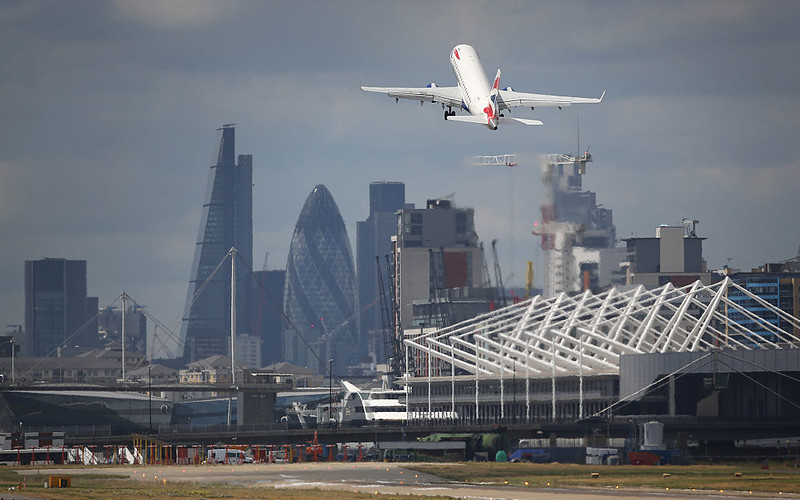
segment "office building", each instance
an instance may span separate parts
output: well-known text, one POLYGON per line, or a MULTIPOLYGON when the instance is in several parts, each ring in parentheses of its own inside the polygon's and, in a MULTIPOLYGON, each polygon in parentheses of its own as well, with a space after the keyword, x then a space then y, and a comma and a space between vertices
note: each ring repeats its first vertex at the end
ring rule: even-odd
POLYGON ((389 281, 387 256, 391 255, 391 237, 396 234, 397 226, 396 212, 404 208, 405 202, 405 185, 400 182, 374 182, 369 185, 369 215, 366 220, 357 222, 357 241, 356 262, 358 282, 359 303, 361 307, 360 325, 361 329, 361 340, 359 344, 363 349, 370 343, 375 346, 370 349, 374 362, 383 362, 382 348, 376 348, 382 341, 382 325, 380 293, 387 294, 389 281), (384 290, 380 291, 377 270, 380 263, 384 290))
POLYGON ((284 312, 288 320, 284 325, 284 360, 325 373, 329 371, 329 360, 333 359, 333 374, 345 374, 347 366, 353 362, 359 350, 357 345, 359 328, 359 323, 354 264, 345 225, 335 201, 325 186, 317 185, 309 195, 298 218, 293 235, 286 270, 286 282, 284 300, 284 312))
POLYGON ((247 334, 239 334, 236 339, 236 357, 237 365, 241 365, 247 368, 251 368, 256 369, 262 366, 262 362, 261 349, 262 339, 258 336, 247 334))
MULTIPOLYGON (((474 297, 479 295, 468 290, 484 287, 483 264, 483 255, 474 226, 474 210, 470 208, 456 208, 448 199, 430 199, 424 209, 406 208, 397 214, 397 233, 393 238, 394 245, 393 252, 395 297, 397 302, 399 326, 404 329, 426 326, 445 326, 452 323, 450 303, 455 296, 474 297), (423 316, 414 316, 414 304, 420 305, 429 304, 421 309, 423 316), (457 293, 443 291, 459 289, 457 293)), ((490 300, 482 300, 475 313, 489 311, 490 300)))
POLYGON ((704 284, 711 284, 711 276, 706 267, 706 263, 702 256, 702 243, 705 238, 698 237, 696 233, 697 220, 684 219, 682 225, 662 225, 657 228, 655 237, 625 239, 627 252, 626 273, 626 285, 643 285, 649 288, 656 288, 668 283, 678 287, 687 285, 699 280, 704 284))
POLYGON ((252 267, 252 155, 240 155, 235 160, 235 128, 231 125, 226 125, 219 129, 220 139, 216 163, 210 167, 207 195, 203 205, 202 216, 186 301, 192 305, 182 323, 182 338, 184 342, 184 358, 188 361, 193 361, 217 354, 230 354, 231 340, 231 266, 229 258, 224 264, 220 265, 233 246, 238 254, 236 273, 237 320, 236 333, 245 333, 249 329, 250 319, 252 281, 247 267, 252 267))
POLYGON ((796 338, 800 339, 800 329, 792 327, 793 318, 800 318, 800 256, 792 259, 778 263, 767 263, 763 267, 747 272, 738 272, 729 274, 730 278, 742 288, 729 293, 729 298, 737 307, 729 308, 728 315, 731 320, 758 333, 758 337, 738 339, 744 342, 765 340, 776 341, 775 334, 776 329, 787 330, 793 333, 796 338))
POLYGON ((286 276, 286 270, 255 271, 254 289, 253 293, 254 305, 252 324, 250 331, 261 339, 260 345, 261 353, 261 366, 279 362, 283 360, 283 305, 286 276))
POLYGON ((23 345, 23 355, 42 357, 55 355, 60 347, 64 347, 88 349, 96 346, 98 341, 96 316, 97 312, 97 298, 87 297, 87 262, 83 260, 68 260, 61 258, 44 258, 46 259, 25 262, 25 339, 15 339, 23 345))
MULTIPOLYGON (((147 354, 147 320, 142 306, 134 305, 126 307, 125 316, 125 349, 129 353, 147 354)), ((122 344, 122 308, 108 307, 99 311, 98 319, 99 327, 99 336, 103 345, 114 343, 122 344)))

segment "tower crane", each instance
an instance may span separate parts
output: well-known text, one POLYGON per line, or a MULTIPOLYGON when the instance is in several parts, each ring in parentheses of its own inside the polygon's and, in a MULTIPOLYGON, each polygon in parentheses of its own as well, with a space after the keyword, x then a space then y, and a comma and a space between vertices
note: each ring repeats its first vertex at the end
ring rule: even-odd
POLYGON ((516 154, 503 154, 501 155, 485 155, 473 156, 473 165, 478 166, 500 166, 513 167, 517 166, 516 154))
POLYGON ((497 250, 497 239, 493 239, 491 243, 492 247, 493 257, 494 263, 495 283, 498 290, 498 301, 501 308, 506 306, 506 301, 505 290, 504 288, 497 250))

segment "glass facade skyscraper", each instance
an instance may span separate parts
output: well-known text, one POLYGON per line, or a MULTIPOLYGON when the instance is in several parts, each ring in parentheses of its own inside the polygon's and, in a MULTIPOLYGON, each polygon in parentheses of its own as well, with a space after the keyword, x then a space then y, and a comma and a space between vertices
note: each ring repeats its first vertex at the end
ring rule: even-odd
MULTIPOLYGON (((384 287, 388 287, 389 279, 386 256, 392 254, 391 237, 397 233, 397 222, 396 213, 405 207, 405 185, 401 182, 374 182, 369 184, 369 215, 366 220, 357 222, 357 267, 359 303, 362 309, 360 315, 361 339, 360 346, 364 355, 371 333, 382 329, 378 283, 376 257, 380 260, 384 287)), ((382 349, 377 348, 375 354, 382 354, 378 358, 379 363, 383 361, 382 349)), ((379 345, 383 337, 372 335, 379 345)))
POLYGON ((357 352, 359 324, 354 265, 349 241, 344 223, 336 204, 327 188, 322 185, 317 185, 306 200, 294 229, 286 270, 286 283, 284 301, 284 312, 291 324, 284 326, 284 359, 292 363, 326 373, 330 359, 334 360, 333 373, 343 374, 357 352))
POLYGON ((286 276, 286 270, 265 270, 255 271, 254 294, 254 309, 251 330, 251 334, 261 338, 261 360, 262 366, 283 361, 283 305, 286 276))
POLYGON ((62 346, 89 348, 97 347, 98 343, 97 327, 98 301, 96 297, 87 297, 87 260, 68 260, 60 258, 44 258, 46 259, 25 262, 25 325, 26 337, 23 341, 25 356, 44 357, 52 355, 62 346))
POLYGON ((189 362, 219 354, 230 354, 231 284, 231 268, 229 260, 219 268, 213 278, 209 279, 231 248, 235 247, 240 258, 236 265, 237 333, 244 333, 249 328, 252 284, 248 267, 252 267, 252 155, 239 155, 237 162, 235 156, 235 130, 233 126, 227 125, 219 129, 220 137, 217 160, 210 168, 207 196, 205 200, 189 285, 187 302, 195 299, 182 323, 182 338, 184 342, 184 358, 189 362))

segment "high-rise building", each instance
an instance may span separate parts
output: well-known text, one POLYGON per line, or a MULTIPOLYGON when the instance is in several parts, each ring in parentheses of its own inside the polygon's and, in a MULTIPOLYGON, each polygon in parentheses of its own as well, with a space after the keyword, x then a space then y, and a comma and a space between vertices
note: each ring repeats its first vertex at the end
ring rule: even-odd
POLYGON ((582 157, 563 154, 543 155, 542 174, 544 204, 541 208, 542 224, 533 231, 541 237, 541 244, 543 251, 543 294, 547 297, 553 297, 563 292, 570 293, 588 289, 596 293, 615 283, 624 281, 619 266, 625 256, 624 249, 616 248, 616 235, 612 210, 598 205, 595 192, 582 189, 582 182, 588 163, 593 161, 587 150, 582 157))
POLYGON ((286 276, 286 270, 265 270, 255 272, 254 289, 253 295, 254 299, 254 312, 251 330, 252 334, 258 336, 261 340, 260 346, 261 352, 261 366, 277 363, 283 360, 283 305, 286 276))
POLYGON ((64 346, 71 348, 94 348, 98 341, 96 316, 97 312, 97 297, 87 297, 87 262, 83 260, 68 260, 60 258, 45 258, 44 260, 25 261, 25 335, 23 352, 25 356, 46 357, 52 355, 60 348, 64 346))
POLYGON ((749 272, 737 272, 729 274, 730 278, 741 287, 729 292, 727 298, 740 307, 728 309, 728 318, 755 333, 760 337, 739 335, 737 340, 747 343, 759 343, 764 339, 777 342, 777 329, 791 332, 796 338, 800 338, 800 328, 795 327, 791 318, 800 318, 800 254, 796 257, 779 263, 767 263, 760 268, 753 269, 749 272))
POLYGON ((356 345, 359 329, 358 308, 353 260, 349 241, 344 223, 336 204, 327 188, 322 185, 317 185, 306 200, 296 224, 288 256, 284 302, 284 311, 288 321, 284 326, 284 360, 325 373, 329 370, 329 360, 333 359, 333 374, 344 374, 348 365, 353 361, 358 349, 356 345))
MULTIPOLYGON (((125 313, 125 348, 130 353, 147 354, 147 319, 142 306, 136 305, 127 305, 125 313)), ((122 307, 108 307, 100 310, 98 317, 100 339, 103 344, 122 343, 122 307)))
MULTIPOLYGON (((407 329, 425 324, 429 326, 443 326, 453 323, 455 309, 449 306, 457 294, 465 297, 478 295, 472 291, 484 287, 483 264, 483 255, 474 226, 474 210, 470 208, 455 208, 449 200, 443 199, 428 200, 426 209, 406 208, 397 213, 397 233, 393 238, 394 246, 393 251, 395 296, 398 306, 400 328, 407 329), (429 302, 427 318, 414 314, 414 302, 429 302), (456 294, 443 292, 459 288, 460 293, 456 294)), ((475 306, 482 312, 489 311, 491 298, 482 293, 475 306)), ((467 316, 473 316, 480 311, 476 308, 474 314, 467 316)))
POLYGON ((360 323, 361 335, 360 347, 365 348, 376 332, 382 329, 380 302, 380 291, 378 286, 377 263, 380 262, 384 288, 389 284, 386 256, 391 255, 391 237, 396 234, 397 226, 396 212, 404 208, 405 202, 405 185, 401 182, 374 182, 369 185, 369 215, 366 220, 357 222, 357 248, 356 252, 359 302, 361 309, 360 323))
POLYGON ((671 283, 679 288, 699 280, 706 284, 711 284, 711 274, 707 271, 706 262, 702 256, 702 243, 705 238, 698 237, 696 233, 697 220, 684 219, 683 225, 662 225, 656 228, 655 238, 624 238, 627 246, 626 285, 643 285, 649 288, 656 288, 671 283))
POLYGON ((182 323, 182 338, 184 342, 184 358, 188 361, 195 361, 216 354, 230 354, 231 334, 231 266, 229 260, 220 266, 231 248, 235 247, 238 254, 236 269, 237 334, 246 333, 250 323, 252 281, 247 267, 252 267, 252 155, 240 155, 235 159, 235 128, 231 125, 225 125, 219 129, 220 139, 216 163, 210 167, 207 196, 203 205, 202 217, 189 285, 187 299, 191 306, 182 323))
POLYGON ((236 360, 237 364, 248 368, 257 369, 262 367, 261 349, 262 339, 257 336, 249 334, 241 334, 237 336, 236 349, 236 360))

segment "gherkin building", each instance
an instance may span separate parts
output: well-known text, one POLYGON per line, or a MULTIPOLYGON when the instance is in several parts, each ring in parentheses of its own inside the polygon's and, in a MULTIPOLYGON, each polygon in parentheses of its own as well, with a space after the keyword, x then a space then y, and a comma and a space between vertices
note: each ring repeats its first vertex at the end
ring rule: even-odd
POLYGON ((284 311, 288 321, 284 326, 284 359, 298 365, 326 373, 331 365, 335 375, 344 375, 349 364, 354 361, 359 328, 357 296, 354 266, 350 245, 343 219, 333 197, 324 185, 316 185, 305 202, 295 227, 287 261, 284 311))

